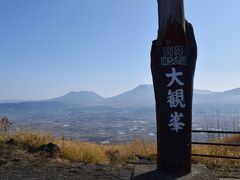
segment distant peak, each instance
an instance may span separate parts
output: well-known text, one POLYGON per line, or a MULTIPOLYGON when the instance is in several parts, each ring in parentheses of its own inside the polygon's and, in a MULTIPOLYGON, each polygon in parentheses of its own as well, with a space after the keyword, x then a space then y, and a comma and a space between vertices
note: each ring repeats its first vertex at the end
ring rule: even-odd
POLYGON ((73 98, 88 97, 95 97, 102 98, 101 96, 96 93, 92 91, 72 91, 60 97, 54 99, 58 99, 64 97, 69 98, 73 98))
POLYGON ((209 90, 204 90, 194 89, 194 92, 198 94, 202 94, 205 95, 215 93, 209 90))
POLYGON ((227 90, 229 91, 224 91, 225 94, 229 94, 240 95, 240 88, 234 88, 236 89, 227 90))
POLYGON ((92 94, 97 94, 95 92, 91 91, 72 91, 67 94, 89 94, 87 93, 92 94))
POLYGON ((66 94, 73 94, 78 93, 76 91, 72 91, 68 93, 66 94))
POLYGON ((150 84, 140 84, 140 85, 136 87, 136 89, 141 88, 152 88, 154 86, 150 84))

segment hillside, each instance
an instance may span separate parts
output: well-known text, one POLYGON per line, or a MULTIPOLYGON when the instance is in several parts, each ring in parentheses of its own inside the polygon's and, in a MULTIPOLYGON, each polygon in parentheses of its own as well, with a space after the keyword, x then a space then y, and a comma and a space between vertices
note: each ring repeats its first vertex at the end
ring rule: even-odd
MULTIPOLYGON (((151 165, 156 163, 156 144, 148 141, 138 141, 126 144, 101 145, 97 144, 70 140, 57 139, 47 134, 39 134, 32 132, 19 132, 6 136, 6 134, 0 134, 0 167, 1 179, 6 179, 10 180, 17 179, 74 179, 89 180, 102 179, 115 180, 119 179, 124 180, 129 180, 134 166, 138 164, 151 165), (52 142, 59 146, 61 151, 59 156, 51 158, 47 152, 48 151, 35 152, 32 150, 51 142, 52 142), (14 141, 11 143, 8 141, 11 137, 14 141), (5 144, 7 140, 9 144, 5 144)), ((203 164, 220 177, 240 177, 239 165, 238 161, 221 159, 223 160, 207 158, 193 158, 193 164, 203 164)), ((193 153, 206 153, 230 156, 238 156, 239 152, 234 149, 223 147, 216 148, 208 146, 193 146, 193 153)), ((221 142, 230 143, 228 142, 234 143, 240 139, 237 137, 226 139, 221 142)))
POLYGON ((116 96, 109 98, 105 99, 103 103, 102 104, 106 106, 115 107, 141 107, 139 108, 145 107, 154 106, 154 98, 153 87, 150 85, 139 85, 139 86, 135 88, 132 90, 128 91, 116 96))
POLYGON ((73 162, 61 158, 53 159, 41 156, 28 153, 26 150, 19 146, 13 145, 6 145, 0 142, 0 172, 1 176, 0 179, 5 180, 22 180, 26 179, 33 180, 42 180, 49 179, 66 180, 64 179, 79 180, 77 179, 86 180, 106 179, 111 180, 128 180, 131 175, 131 168, 127 167, 123 167, 119 168, 108 165, 98 165, 88 164, 81 162, 73 162))

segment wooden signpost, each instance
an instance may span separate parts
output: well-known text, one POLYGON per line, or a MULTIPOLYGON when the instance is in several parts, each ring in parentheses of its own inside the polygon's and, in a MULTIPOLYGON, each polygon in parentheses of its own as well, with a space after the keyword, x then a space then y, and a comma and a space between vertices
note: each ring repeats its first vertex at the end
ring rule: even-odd
POLYGON ((153 41, 151 53, 151 66, 154 88, 156 103, 157 133, 158 156, 157 161, 157 169, 163 172, 176 175, 185 175, 191 172, 191 136, 192 114, 193 81, 197 56, 197 48, 192 25, 185 20, 183 0, 158 0, 159 16, 159 27, 157 40, 153 41))

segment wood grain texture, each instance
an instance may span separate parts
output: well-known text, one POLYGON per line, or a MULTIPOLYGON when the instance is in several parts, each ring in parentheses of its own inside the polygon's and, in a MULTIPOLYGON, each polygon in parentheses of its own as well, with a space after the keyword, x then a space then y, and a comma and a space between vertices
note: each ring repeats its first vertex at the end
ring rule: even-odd
POLYGON ((158 35, 158 39, 161 43, 161 41, 165 34, 168 26, 170 24, 174 24, 176 23, 181 25, 185 32, 185 22, 184 9, 184 5, 183 0, 158 0, 158 8, 159 24, 158 35))
POLYGON ((176 175, 185 175, 191 172, 191 138, 192 116, 193 81, 197 57, 197 47, 193 30, 192 25, 185 20, 183 0, 158 0, 159 18, 158 40, 153 41, 151 53, 151 69, 153 80, 156 108, 158 156, 157 154, 157 169, 163 172, 176 175), (176 92, 178 91, 182 91, 182 102, 184 102, 184 107, 180 105, 180 104, 174 107, 169 104, 169 96, 172 92, 176 92), (173 74, 173 70, 179 73, 179 77, 182 81, 182 83, 177 83, 169 85, 169 81, 168 76, 169 72, 173 74), (178 125, 182 124, 181 128, 175 132, 174 129, 170 128, 172 122, 174 122, 173 115, 180 113, 181 117, 179 116, 177 121, 175 121, 178 125))

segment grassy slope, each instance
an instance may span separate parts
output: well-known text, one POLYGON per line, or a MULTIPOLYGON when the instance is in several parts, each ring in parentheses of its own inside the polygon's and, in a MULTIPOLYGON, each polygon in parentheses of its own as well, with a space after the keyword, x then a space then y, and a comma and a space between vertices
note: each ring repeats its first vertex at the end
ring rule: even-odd
MULTIPOLYGON (((16 143, 22 146, 27 149, 35 148, 40 146, 51 142, 56 144, 60 147, 61 151, 61 157, 67 159, 74 161, 80 161, 89 163, 102 164, 120 164, 125 163, 129 160, 138 157, 145 159, 155 160, 156 156, 156 144, 152 142, 145 140, 137 141, 130 143, 123 144, 105 145, 79 141, 74 141, 65 139, 55 138, 49 134, 29 131, 23 131, 10 134, 0 134, 0 141, 6 141, 13 137, 16 143)), ((217 147, 203 146, 193 146, 193 153, 210 154, 217 155, 232 156, 236 156, 240 157, 240 148, 217 147)), ((194 157, 193 160, 194 163, 200 163, 205 165, 210 168, 220 167, 229 168, 239 168, 240 164, 239 160, 230 160, 222 159, 204 158, 194 157)), ((221 140, 221 142, 230 143, 240 143, 240 136, 234 136, 221 140)))
MULTIPOLYGON (((216 155, 221 156, 240 157, 240 147, 232 147, 214 146, 193 146, 193 153, 198 154, 216 155)), ((227 169, 238 168, 240 167, 240 160, 221 159, 215 158, 208 158, 194 157, 193 160, 195 162, 203 164, 210 168, 222 168, 222 167, 227 169)), ((240 135, 236 135, 234 136, 229 137, 219 140, 214 141, 212 142, 219 143, 236 144, 240 144, 240 135)))

